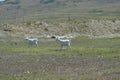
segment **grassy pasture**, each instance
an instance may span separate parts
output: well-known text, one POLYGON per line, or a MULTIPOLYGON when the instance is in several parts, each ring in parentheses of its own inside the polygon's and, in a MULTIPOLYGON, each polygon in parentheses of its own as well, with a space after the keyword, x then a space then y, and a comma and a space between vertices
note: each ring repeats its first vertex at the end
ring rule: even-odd
POLYGON ((119 57, 120 49, 119 51, 120 45, 120 38, 108 38, 94 39, 90 39, 86 37, 78 37, 76 38, 71 40, 71 48, 69 49, 65 49, 61 50, 60 47, 60 45, 56 42, 55 41, 55 40, 48 41, 47 39, 41 41, 40 39, 39 43, 39 47, 34 46, 36 45, 30 46, 24 41, 15 42, 11 41, 3 42, 0 43, 0 52, 3 54, 10 53, 10 54, 14 53, 16 54, 20 53, 24 55, 28 54, 33 55, 42 55, 46 54, 57 55, 75 55, 73 54, 88 55, 99 56, 100 54, 105 56, 103 57, 107 57, 109 55, 112 59, 112 57, 116 56, 117 53, 119 59, 120 55, 119 57))
POLYGON ((5 42, 0 42, 0 79, 3 80, 119 80, 120 68, 119 70, 120 64, 120 39, 119 37, 115 38, 106 38, 94 39, 90 39, 86 37, 78 37, 71 40, 72 44, 70 49, 67 49, 61 50, 59 45, 53 40, 49 41, 47 39, 39 41, 39 47, 32 46, 28 46, 25 42, 24 40, 21 40, 16 43, 14 42, 9 41, 5 42))

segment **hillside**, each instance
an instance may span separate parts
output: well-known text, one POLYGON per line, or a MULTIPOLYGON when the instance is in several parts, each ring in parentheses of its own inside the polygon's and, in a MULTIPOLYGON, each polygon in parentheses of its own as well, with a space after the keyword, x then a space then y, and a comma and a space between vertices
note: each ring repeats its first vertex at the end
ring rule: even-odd
POLYGON ((73 21, 73 20, 66 23, 67 22, 53 23, 49 23, 41 21, 30 22, 26 22, 22 24, 6 24, 0 25, 0 38, 7 38, 8 36, 13 37, 20 37, 24 38, 25 36, 38 37, 38 38, 41 37, 45 37, 55 35, 59 35, 64 36, 62 35, 75 36, 87 36, 91 38, 97 38, 110 37, 108 38, 116 37, 120 37, 120 20, 114 20, 116 21, 108 20, 95 20, 89 19, 91 20, 83 21, 78 21, 80 20, 73 21))
POLYGON ((46 19, 54 19, 59 18, 61 19, 66 18, 70 16, 71 17, 79 18, 84 17, 88 17, 105 16, 111 16, 116 17, 120 16, 120 8, 119 10, 120 4, 119 6, 120 2, 119 0, 6 0, 5 2, 1 2, 0 5, 0 21, 9 21, 18 19, 21 20, 28 20, 35 19, 33 20, 46 19))
POLYGON ((38 36, 55 35, 53 34, 60 35, 82 35, 101 37, 107 37, 120 36, 120 0, 7 0, 3 2, 0 2, 0 36, 7 36, 5 35, 14 36, 24 36, 27 34, 31 35, 32 36, 38 36))

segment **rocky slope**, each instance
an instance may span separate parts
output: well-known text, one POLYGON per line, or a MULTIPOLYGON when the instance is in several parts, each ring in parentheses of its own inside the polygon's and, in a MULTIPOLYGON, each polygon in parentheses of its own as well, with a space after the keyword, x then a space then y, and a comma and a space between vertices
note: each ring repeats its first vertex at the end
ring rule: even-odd
POLYGON ((33 36, 40 37, 45 37, 53 35, 74 35, 72 36, 83 35, 93 37, 113 37, 120 36, 120 20, 114 20, 116 21, 108 20, 95 20, 89 19, 91 20, 80 22, 82 21, 77 21, 75 22, 71 21, 67 23, 66 22, 56 23, 58 24, 49 23, 41 21, 31 22, 20 24, 14 25, 16 24, 4 24, 0 25, 0 35, 1 33, 0 37, 2 37, 6 35, 7 36, 18 36, 16 37, 20 36, 23 37, 27 35, 31 36, 32 38, 33 36))

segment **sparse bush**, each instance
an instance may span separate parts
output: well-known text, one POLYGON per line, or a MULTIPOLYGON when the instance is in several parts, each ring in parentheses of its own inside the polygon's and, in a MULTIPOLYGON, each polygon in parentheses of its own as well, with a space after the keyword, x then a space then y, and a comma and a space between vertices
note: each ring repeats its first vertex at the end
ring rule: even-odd
POLYGON ((6 2, 9 4, 11 4, 16 5, 20 3, 19 0, 11 1, 7 0, 6 2))
POLYGON ((31 22, 26 22, 26 24, 24 24, 28 27, 31 26, 31 22))
POLYGON ((94 13, 98 13, 103 12, 103 10, 95 9, 94 9, 89 12, 94 13))
POLYGON ((43 29, 46 31, 49 31, 49 29, 47 28, 43 29))
POLYGON ((46 4, 54 2, 54 0, 41 0, 40 3, 42 3, 46 4))

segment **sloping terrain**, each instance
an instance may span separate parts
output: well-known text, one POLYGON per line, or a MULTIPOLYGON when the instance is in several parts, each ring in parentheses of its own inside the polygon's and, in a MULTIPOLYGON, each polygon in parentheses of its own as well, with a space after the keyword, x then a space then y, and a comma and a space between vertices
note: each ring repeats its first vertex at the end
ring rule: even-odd
POLYGON ((78 20, 79 21, 73 21, 75 20, 71 21, 70 21, 66 23, 67 22, 55 23, 57 24, 53 23, 49 23, 41 21, 33 22, 27 22, 23 24, 4 24, 0 26, 0 35, 1 33, 0 37, 4 37, 11 36, 17 37, 22 36, 20 37, 28 36, 28 35, 32 37, 35 36, 33 37, 37 36, 35 37, 42 37, 40 36, 45 37, 55 35, 69 35, 76 36, 80 35, 92 37, 116 37, 120 36, 120 20, 113 21, 111 20, 92 20, 84 21, 82 22, 78 20))
POLYGON ((119 10, 120 4, 119 6, 120 2, 119 0, 68 0, 70 1, 66 0, 6 0, 5 2, 1 2, 0 5, 0 21, 9 21, 18 19, 31 20, 31 18, 36 20, 40 19, 44 19, 59 18, 65 18, 69 16, 74 17, 76 18, 94 16, 92 17, 101 16, 116 16, 116 17, 120 16, 120 8, 119 10))
POLYGON ((120 7, 120 1, 118 0, 6 0, 5 2, 1 2, 0 5, 0 26, 1 36, 4 35, 19 36, 23 36, 27 34, 34 36, 37 35, 37 36, 56 35, 64 35, 68 34, 77 35, 84 35, 108 37, 113 36, 119 36, 120 32, 120 7))

